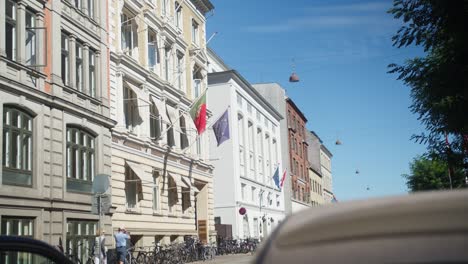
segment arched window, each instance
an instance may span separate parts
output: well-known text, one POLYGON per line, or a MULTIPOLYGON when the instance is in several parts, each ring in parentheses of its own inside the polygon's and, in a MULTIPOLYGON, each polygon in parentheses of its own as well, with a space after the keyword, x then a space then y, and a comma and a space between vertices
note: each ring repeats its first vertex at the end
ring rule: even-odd
POLYGON ((162 122, 158 109, 155 104, 156 103, 152 103, 150 107, 150 137, 154 139, 156 139, 160 137, 161 135, 161 129, 162 125, 161 120, 162 122))
POLYGON ((95 137, 89 133, 77 127, 67 127, 67 134, 66 138, 67 148, 67 189, 70 190, 84 192, 90 192, 91 190, 92 183, 95 173, 95 137))
POLYGON ((32 143, 33 131, 33 117, 20 109, 10 106, 4 106, 3 115, 3 178, 2 183, 6 184, 28 186, 32 186, 32 167, 33 147, 32 143))

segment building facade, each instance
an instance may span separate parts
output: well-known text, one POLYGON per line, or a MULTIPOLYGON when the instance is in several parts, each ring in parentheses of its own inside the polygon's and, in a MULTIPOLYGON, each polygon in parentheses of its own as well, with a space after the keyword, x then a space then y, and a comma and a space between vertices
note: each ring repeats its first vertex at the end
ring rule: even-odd
POLYGON ((132 244, 150 246, 155 242, 164 244, 180 241, 187 235, 198 236, 204 242, 212 242, 214 235, 213 200, 213 168, 208 162, 209 152, 208 138, 206 132, 198 136, 192 120, 188 112, 191 106, 204 92, 207 86, 207 63, 205 26, 206 20, 205 15, 213 9, 213 5, 207 0, 174 1, 168 0, 134 1, 130 0, 111 0, 109 6, 110 42, 110 75, 111 117, 118 124, 112 131, 112 172, 113 204, 116 208, 112 221, 114 230, 123 224, 132 234, 132 244))
POLYGON ((284 117, 284 118, 280 120, 279 131, 279 139, 281 143, 281 163, 283 167, 283 171, 286 171, 286 174, 282 189, 283 193, 285 214, 292 214, 292 196, 291 183, 292 185, 291 177, 292 177, 290 164, 289 153, 288 121, 287 118, 286 96, 285 89, 276 83, 262 83, 260 84, 254 84, 253 87, 264 97, 266 101, 270 103, 280 115, 284 117))
MULTIPOLYGON (((111 128, 116 124, 109 117, 108 62, 107 1, 77 1, 5 0, 0 3, 0 112, 0 123, 2 134, 0 138, 2 167, 0 174, 0 234, 32 237, 56 245, 62 240, 64 248, 84 259, 98 231, 98 215, 91 214, 92 196, 92 182, 95 175, 102 174, 111 175, 111 128)), ((111 233, 111 216, 105 215, 101 227, 111 233)), ((16 263, 17 255, 9 255, 10 259, 0 261, 16 263)))
POLYGON ((312 131, 306 131, 306 140, 308 144, 308 156, 309 166, 308 170, 309 174, 310 186, 311 190, 310 195, 310 199, 309 203, 313 206, 320 205, 324 203, 323 182, 321 170, 321 165, 320 158, 322 142, 316 133, 312 131))
POLYGON ((305 125, 307 121, 305 116, 290 98, 286 98, 286 103, 287 109, 288 130, 289 155, 291 172, 292 206, 292 211, 294 212, 310 207, 309 201, 310 199, 310 182, 308 170, 309 166, 308 157, 308 145, 306 139, 306 132, 305 125))
POLYGON ((321 170, 323 182, 323 192, 324 202, 327 203, 332 203, 335 199, 333 192, 332 169, 331 164, 331 160, 333 156, 331 152, 327 149, 325 145, 322 144, 320 150, 320 156, 321 170))
MULTIPOLYGON (((213 116, 221 116, 227 109, 230 128, 230 139, 217 147, 216 140, 211 140, 211 153, 214 160, 215 190, 215 215, 219 223, 232 225, 232 236, 240 238, 262 238, 268 235, 273 229, 285 217, 283 192, 274 184, 273 175, 277 169, 280 177, 282 172, 280 134, 279 125, 282 117, 239 73, 233 70, 209 73, 208 105, 213 112, 213 116), (241 208, 245 208, 246 212, 243 216, 238 212, 241 208)), ((211 56, 211 60, 217 60, 211 56)))

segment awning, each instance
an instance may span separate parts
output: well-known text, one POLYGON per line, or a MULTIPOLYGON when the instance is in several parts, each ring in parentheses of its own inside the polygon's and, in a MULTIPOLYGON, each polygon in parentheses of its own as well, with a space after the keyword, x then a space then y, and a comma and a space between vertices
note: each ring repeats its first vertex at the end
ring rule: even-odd
POLYGON ((167 104, 166 103, 167 114, 171 123, 174 123, 174 126, 177 125, 178 113, 175 108, 167 104))
POLYGON ((124 86, 130 87, 129 88, 136 94, 137 98, 139 98, 140 88, 137 87, 137 86, 130 82, 125 80, 123 80, 124 86))
POLYGON ((182 183, 183 183, 182 187, 186 188, 190 188, 191 184, 189 178, 187 177, 182 176, 181 179, 182 177, 182 183))
POLYGON ((182 187, 187 188, 187 187, 186 183, 182 181, 181 176, 178 174, 167 172, 168 176, 169 177, 173 179, 177 186, 181 186, 182 187))
POLYGON ((140 164, 136 163, 126 160, 125 162, 141 181, 145 183, 152 183, 153 181, 152 176, 143 169, 140 164))
MULTIPOLYGON (((164 101, 161 100, 156 97, 157 96, 151 95, 151 99, 154 103, 158 109, 159 114, 162 119, 164 123, 170 123, 169 119, 166 112, 167 112, 166 109, 164 101)), ((162 128, 164 130, 165 128, 166 127, 162 128)))

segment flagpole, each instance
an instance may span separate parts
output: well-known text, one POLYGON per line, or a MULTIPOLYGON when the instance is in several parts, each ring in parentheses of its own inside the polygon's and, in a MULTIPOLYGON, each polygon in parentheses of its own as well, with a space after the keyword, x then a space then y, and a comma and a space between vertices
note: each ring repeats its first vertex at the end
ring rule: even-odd
POLYGON ((159 137, 154 140, 158 140, 163 137, 165 133, 173 127, 176 122, 180 120, 183 115, 188 113, 193 105, 197 102, 198 102, 201 97, 205 95, 208 89, 208 86, 201 95, 194 100, 192 102, 189 106, 188 109, 188 111, 181 111, 182 113, 175 119, 177 120, 171 121, 171 123, 166 129, 162 131, 159 137))

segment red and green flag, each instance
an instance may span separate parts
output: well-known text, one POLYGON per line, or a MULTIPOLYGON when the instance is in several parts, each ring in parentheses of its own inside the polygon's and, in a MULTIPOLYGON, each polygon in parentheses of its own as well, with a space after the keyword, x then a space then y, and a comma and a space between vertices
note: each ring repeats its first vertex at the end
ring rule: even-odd
POLYGON ((190 114, 192 118, 199 134, 203 133, 206 127, 206 93, 204 93, 194 104, 190 110, 190 114))

